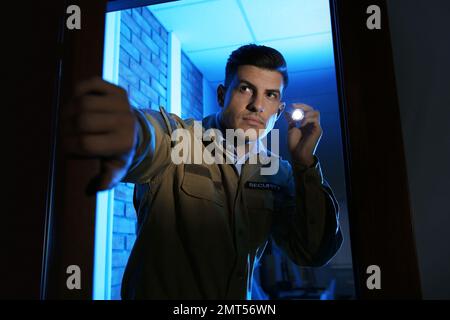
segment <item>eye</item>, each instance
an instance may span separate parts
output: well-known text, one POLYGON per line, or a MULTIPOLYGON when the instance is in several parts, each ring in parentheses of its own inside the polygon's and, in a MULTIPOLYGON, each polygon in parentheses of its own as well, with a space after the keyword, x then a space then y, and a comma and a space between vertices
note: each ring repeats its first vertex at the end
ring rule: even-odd
POLYGON ((278 94, 274 92, 270 92, 266 95, 271 99, 278 99, 278 94))
POLYGON ((243 93, 252 93, 252 89, 248 86, 246 85, 242 85, 239 87, 239 91, 243 93))

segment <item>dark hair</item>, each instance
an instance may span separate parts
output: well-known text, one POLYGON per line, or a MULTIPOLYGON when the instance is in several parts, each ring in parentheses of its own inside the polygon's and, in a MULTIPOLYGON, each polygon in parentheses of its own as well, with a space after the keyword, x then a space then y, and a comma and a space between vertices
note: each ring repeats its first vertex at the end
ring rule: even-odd
POLYGON ((265 46, 263 45, 249 44, 240 47, 232 52, 227 61, 225 79, 225 87, 228 87, 234 76, 237 72, 239 66, 246 65, 250 65, 265 69, 277 71, 282 74, 284 82, 284 87, 287 87, 288 83, 288 78, 286 61, 280 52, 270 47, 265 46))

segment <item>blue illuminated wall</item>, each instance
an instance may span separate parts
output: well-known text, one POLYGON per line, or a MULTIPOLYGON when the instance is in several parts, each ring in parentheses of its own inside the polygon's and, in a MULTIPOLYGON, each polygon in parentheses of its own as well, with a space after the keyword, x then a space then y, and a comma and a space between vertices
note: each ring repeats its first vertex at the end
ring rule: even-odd
POLYGON ((181 118, 185 119, 188 118, 193 118, 200 121, 203 117, 203 82, 202 84, 203 76, 197 68, 186 55, 186 54, 182 52, 181 57, 181 84, 182 82, 181 91, 181 101, 182 105, 181 114, 181 118))
MULTIPOLYGON (((167 32, 146 8, 136 8, 129 10, 121 11, 119 66, 119 85, 127 90, 130 104, 138 108, 149 108, 157 110, 160 105, 167 106, 167 76, 168 70, 167 65, 168 55, 167 32)), ((120 290, 123 273, 136 237, 136 214, 133 204, 133 184, 120 183, 115 189, 114 212, 113 225, 111 299, 120 299, 120 290)))

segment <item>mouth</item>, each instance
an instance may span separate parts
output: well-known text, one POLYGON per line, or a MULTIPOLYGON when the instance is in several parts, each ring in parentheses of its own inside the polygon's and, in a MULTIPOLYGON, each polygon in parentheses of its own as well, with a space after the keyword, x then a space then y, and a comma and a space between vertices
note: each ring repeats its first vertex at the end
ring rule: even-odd
POLYGON ((248 125, 255 126, 259 127, 264 125, 264 124, 259 118, 251 116, 247 116, 242 118, 248 125))

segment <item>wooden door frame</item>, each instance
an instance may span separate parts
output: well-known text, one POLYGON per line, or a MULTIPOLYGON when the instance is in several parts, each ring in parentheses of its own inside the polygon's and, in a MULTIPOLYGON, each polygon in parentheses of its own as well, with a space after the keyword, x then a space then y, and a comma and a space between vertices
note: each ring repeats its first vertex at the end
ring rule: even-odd
POLYGON ((361 0, 357 2, 348 0, 330 0, 338 89, 340 101, 340 111, 345 164, 350 233, 356 294, 360 299, 391 299, 402 298, 421 299, 421 286, 413 227, 412 214, 398 100, 396 89, 395 77, 386 0, 361 0), (365 24, 369 15, 366 10, 371 5, 377 5, 381 10, 381 29, 369 30, 365 24), (369 276, 366 269, 372 265, 379 266, 381 273, 381 290, 369 290, 366 283, 369 276))
MULTIPOLYGON (((354 275, 357 298, 366 299, 393 298, 421 298, 420 281, 411 214, 411 208, 398 102, 396 88, 386 2, 385 0, 362 0, 358 3, 348 0, 330 0, 339 98, 343 141, 354 275), (381 8, 382 30, 369 30, 366 26, 366 7, 375 4, 381 8), (366 270, 369 265, 378 265, 381 270, 382 290, 369 290, 366 285, 367 275, 366 270)), ((94 243, 95 196, 85 194, 87 184, 98 168, 98 162, 91 160, 69 159, 59 155, 57 187, 53 227, 50 231, 53 245, 49 252, 46 298, 64 298, 91 299, 94 243), (79 264, 84 275, 81 290, 68 290, 65 284, 67 276, 66 267, 72 264, 79 264)), ((82 11, 85 29, 67 34, 64 40, 64 57, 62 102, 70 95, 70 90, 77 81, 93 75, 101 75, 104 18, 106 10, 106 1, 86 1, 79 1, 81 7, 90 9, 82 11)), ((166 1, 124 0, 109 1, 108 11, 132 8, 166 1)))
MULTIPOLYGON (((61 139, 57 138, 56 171, 54 182, 53 212, 48 220, 47 234, 48 244, 46 252, 44 274, 42 285, 42 299, 92 299, 93 293, 94 250, 96 195, 92 190, 92 179, 99 170, 99 160, 76 158, 67 155, 62 152, 61 139), (80 269, 81 289, 69 289, 66 282, 69 276, 67 272, 69 266, 76 266, 80 269)), ((62 40, 61 48, 62 62, 60 72, 61 91, 59 101, 59 114, 64 111, 67 100, 72 96, 74 87, 79 82, 95 76, 101 77, 103 64, 103 45, 106 8, 106 0, 78 0, 76 1, 65 1, 65 9, 70 5, 78 5, 81 10, 81 30, 70 30, 66 28, 65 23, 61 26, 62 40)), ((63 16, 70 16, 63 11, 63 16)))

